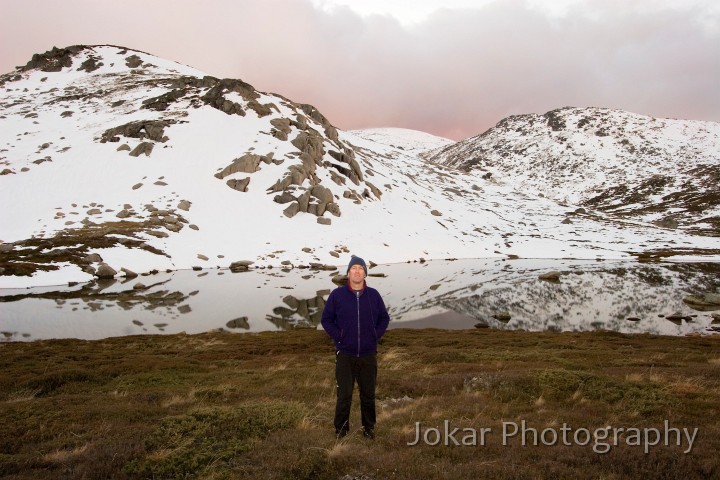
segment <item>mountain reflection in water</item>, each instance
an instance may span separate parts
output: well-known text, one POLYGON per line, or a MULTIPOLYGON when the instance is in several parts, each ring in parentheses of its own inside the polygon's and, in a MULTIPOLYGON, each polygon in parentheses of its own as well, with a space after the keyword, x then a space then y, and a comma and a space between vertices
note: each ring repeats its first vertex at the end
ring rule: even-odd
MULTIPOLYGON (((391 316, 390 328, 482 328, 566 331, 610 330, 619 332, 680 335, 717 332, 720 306, 695 310, 682 300, 688 296, 720 292, 720 263, 643 263, 623 261, 532 260, 475 259, 375 266, 370 273, 385 275, 369 277, 367 283, 381 291, 391 316), (552 271, 560 273, 558 281, 542 280, 538 277, 552 271)), ((300 328, 318 328, 325 301, 334 285, 330 279, 339 272, 302 269, 283 270, 268 269, 237 273, 221 270, 182 271, 69 286, 0 291, 0 326, 5 342, 53 338, 95 339, 127 335, 210 331, 251 332, 300 328)))

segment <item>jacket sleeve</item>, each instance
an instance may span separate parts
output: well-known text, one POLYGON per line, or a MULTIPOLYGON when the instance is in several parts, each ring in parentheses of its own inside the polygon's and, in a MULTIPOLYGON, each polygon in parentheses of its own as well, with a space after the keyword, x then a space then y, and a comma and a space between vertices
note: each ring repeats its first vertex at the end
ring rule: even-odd
POLYGON ((324 329, 333 340, 336 346, 338 345, 341 337, 341 331, 337 324, 337 317, 335 309, 335 293, 333 290, 330 294, 324 307, 321 319, 321 324, 324 329))
POLYGON ((383 300, 378 292, 377 298, 378 308, 378 316, 376 322, 375 328, 378 341, 383 336, 387 329, 389 324, 390 318, 383 300))

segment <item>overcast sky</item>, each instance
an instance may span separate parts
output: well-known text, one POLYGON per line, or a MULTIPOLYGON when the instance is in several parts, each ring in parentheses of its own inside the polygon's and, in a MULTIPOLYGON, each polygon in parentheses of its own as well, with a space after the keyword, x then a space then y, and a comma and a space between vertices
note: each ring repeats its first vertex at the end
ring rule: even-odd
POLYGON ((33 0, 0 0, 0 74, 26 63, 34 53, 75 44, 112 44, 133 48, 195 67, 213 76, 240 78, 259 90, 279 93, 297 102, 313 104, 341 129, 394 126, 421 130, 456 140, 479 134, 510 114, 543 113, 564 106, 594 106, 615 108, 658 117, 720 121, 720 2, 714 0, 317 0, 33 0))

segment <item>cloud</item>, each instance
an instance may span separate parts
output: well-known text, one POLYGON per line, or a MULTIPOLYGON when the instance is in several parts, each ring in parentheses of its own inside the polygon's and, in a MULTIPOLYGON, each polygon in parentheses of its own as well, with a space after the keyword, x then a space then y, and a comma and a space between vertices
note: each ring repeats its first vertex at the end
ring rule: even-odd
POLYGON ((71 44, 118 44, 188 64, 215 76, 241 78, 260 90, 280 93, 296 101, 315 105, 337 126, 345 129, 387 126, 413 128, 457 139, 479 134, 510 114, 539 113, 566 105, 611 107, 654 116, 720 121, 720 95, 716 94, 720 73, 720 10, 710 1, 572 1, 551 12, 536 1, 500 0, 472 9, 439 9, 422 21, 409 26, 387 15, 359 15, 348 7, 318 9, 308 0, 211 0, 203 3, 189 0, 127 0, 121 4, 91 0, 27 1, 0 0, 3 16, 0 22, 0 65, 5 72, 28 61, 33 53, 71 44))

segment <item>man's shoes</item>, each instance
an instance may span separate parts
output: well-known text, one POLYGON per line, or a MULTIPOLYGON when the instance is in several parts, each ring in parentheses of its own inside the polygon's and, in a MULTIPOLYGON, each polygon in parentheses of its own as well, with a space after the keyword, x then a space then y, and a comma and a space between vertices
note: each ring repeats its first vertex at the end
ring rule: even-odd
POLYGON ((362 432, 363 436, 364 437, 368 439, 373 440, 375 439, 375 435, 373 430, 371 429, 363 428, 362 432))
POLYGON ((336 438, 339 439, 343 438, 348 434, 348 430, 344 429, 340 430, 336 430, 336 438))

